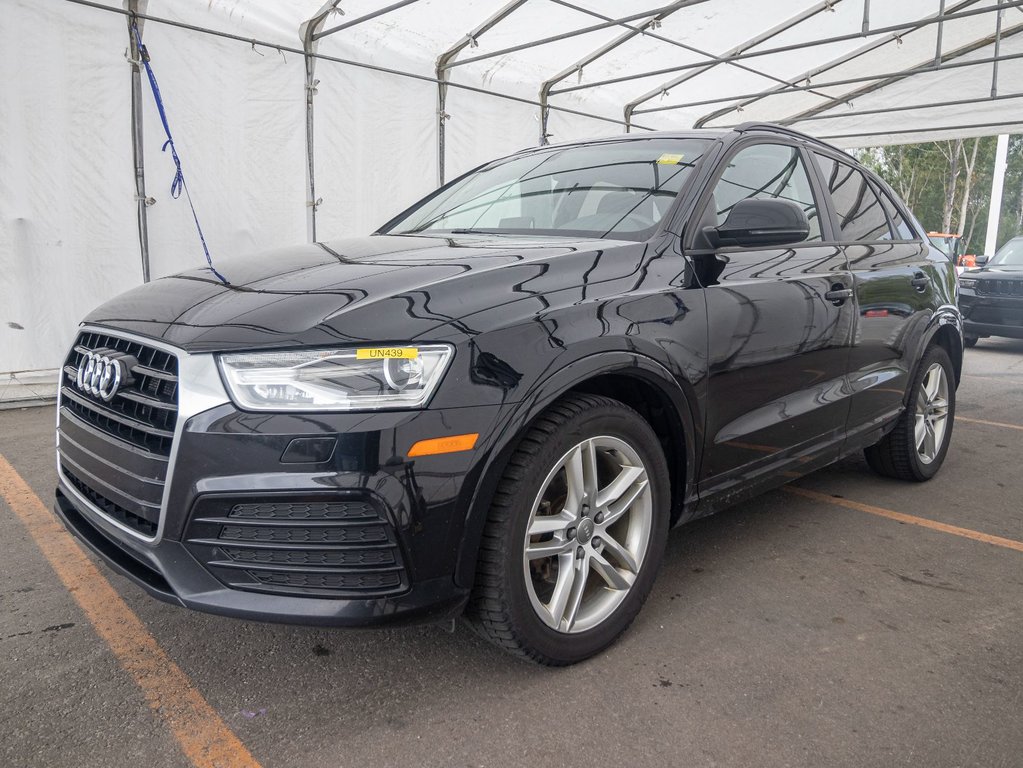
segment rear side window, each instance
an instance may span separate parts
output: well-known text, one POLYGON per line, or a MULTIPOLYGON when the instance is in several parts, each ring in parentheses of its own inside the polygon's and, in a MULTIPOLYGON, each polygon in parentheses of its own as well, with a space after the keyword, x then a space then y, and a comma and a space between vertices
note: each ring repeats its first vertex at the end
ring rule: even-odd
POLYGON ((731 158, 715 187, 711 203, 715 209, 717 224, 722 224, 733 206, 743 199, 784 199, 798 204, 805 212, 810 225, 809 241, 821 241, 820 218, 807 172, 798 149, 790 146, 775 144, 756 144, 742 149, 731 158))
POLYGON ((851 166, 815 152, 822 171, 824 183, 831 194, 839 225, 838 239, 842 241, 871 241, 888 240, 892 237, 884 207, 863 173, 851 166))
POLYGON ((911 240, 916 239, 916 234, 905 219, 898 207, 887 193, 881 189, 881 198, 895 232, 895 239, 900 240, 911 240))

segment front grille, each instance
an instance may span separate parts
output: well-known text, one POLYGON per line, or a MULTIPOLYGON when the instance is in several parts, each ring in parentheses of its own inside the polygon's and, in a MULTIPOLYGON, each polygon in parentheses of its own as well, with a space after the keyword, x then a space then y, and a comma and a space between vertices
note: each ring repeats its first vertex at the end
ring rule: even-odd
POLYGON ((115 438, 162 456, 170 455, 177 414, 178 365, 174 355, 156 348, 105 333, 83 332, 78 338, 64 366, 61 393, 63 404, 81 418, 115 438), (74 383, 83 357, 87 352, 126 353, 137 361, 129 367, 131 379, 121 385, 113 399, 108 402, 78 389, 74 383))
POLYGON ((975 306, 968 312, 967 319, 977 323, 996 325, 1023 326, 1023 308, 1018 308, 994 306, 975 306))
POLYGON ((278 497, 255 501, 209 496, 198 500, 185 539, 190 552, 217 578, 232 588, 263 592, 326 597, 382 597, 406 590, 408 586, 404 565, 393 527, 379 506, 364 498, 278 497))
POLYGON ((109 518, 146 537, 154 536, 158 528, 164 487, 178 413, 178 363, 175 355, 147 344, 121 337, 115 333, 89 330, 79 334, 63 366, 60 391, 59 438, 59 459, 64 478, 109 518), (128 373, 109 402, 78 388, 76 381, 79 368, 87 352, 122 356, 128 373))
POLYGON ((984 295, 1016 296, 1023 297, 1023 279, 980 279, 977 283, 977 292, 984 295))
POLYGON ((108 516, 137 530, 147 536, 154 536, 157 530, 157 524, 133 513, 95 491, 79 478, 65 468, 64 475, 67 481, 85 497, 108 516))

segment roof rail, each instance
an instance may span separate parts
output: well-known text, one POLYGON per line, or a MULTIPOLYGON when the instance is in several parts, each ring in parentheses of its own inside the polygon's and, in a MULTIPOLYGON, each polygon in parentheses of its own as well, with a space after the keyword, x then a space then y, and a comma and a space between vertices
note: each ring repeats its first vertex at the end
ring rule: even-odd
POLYGON ((774 123, 758 121, 748 121, 733 127, 733 130, 740 133, 761 130, 785 134, 797 138, 807 140, 826 147, 833 151, 836 151, 855 160, 849 153, 826 142, 816 137, 788 127, 774 123))

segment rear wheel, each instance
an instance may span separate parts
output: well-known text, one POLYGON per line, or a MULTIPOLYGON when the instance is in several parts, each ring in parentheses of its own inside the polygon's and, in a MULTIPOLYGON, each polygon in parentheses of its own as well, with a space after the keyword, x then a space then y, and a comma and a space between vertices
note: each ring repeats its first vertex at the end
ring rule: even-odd
POLYGON ((484 533, 469 617, 484 636, 514 654, 548 665, 566 665, 588 658, 612 643, 636 617, 651 587, 665 547, 669 513, 668 467, 656 436, 640 415, 615 400, 591 395, 570 395, 554 405, 538 418, 511 458, 495 498, 484 533))
POLYGON ((882 475, 917 482, 928 480, 938 472, 945 458, 950 441, 955 413, 955 399, 954 372, 947 352, 941 346, 931 346, 925 354, 914 377, 912 388, 912 399, 891 432, 876 444, 865 450, 865 456, 872 469, 882 475))
POLYGON ((976 346, 980 338, 976 336, 968 336, 970 335, 964 337, 964 345, 971 348, 976 346))

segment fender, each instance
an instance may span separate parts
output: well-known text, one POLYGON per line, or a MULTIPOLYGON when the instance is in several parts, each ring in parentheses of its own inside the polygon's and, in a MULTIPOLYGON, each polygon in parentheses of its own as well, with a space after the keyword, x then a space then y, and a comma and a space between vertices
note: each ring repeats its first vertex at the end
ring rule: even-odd
POLYGON ((912 398, 911 383, 915 377, 917 367, 927 347, 933 343, 936 336, 946 328, 951 328, 955 335, 958 346, 950 351, 956 378, 956 386, 958 387, 961 373, 963 356, 963 329, 962 316, 957 306, 944 304, 937 307, 919 334, 914 347, 914 355, 913 359, 917 361, 909 378, 909 384, 903 398, 904 405, 908 406, 912 398))
POLYGON ((530 423, 548 407, 567 392, 586 381, 601 375, 618 373, 641 379, 657 388, 671 404, 677 417, 685 454, 685 490, 680 509, 688 509, 696 503, 697 435, 702 433, 702 422, 693 406, 696 401, 695 391, 688 381, 678 379, 658 361, 639 353, 622 351, 609 351, 580 358, 535 384, 521 401, 509 405, 508 410, 500 416, 495 428, 500 437, 486 458, 473 494, 467 505, 455 575, 456 584, 468 587, 473 583, 478 551, 489 508, 507 462, 530 423))

